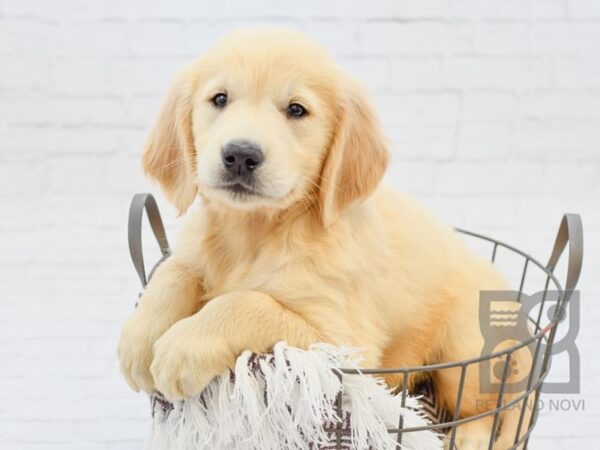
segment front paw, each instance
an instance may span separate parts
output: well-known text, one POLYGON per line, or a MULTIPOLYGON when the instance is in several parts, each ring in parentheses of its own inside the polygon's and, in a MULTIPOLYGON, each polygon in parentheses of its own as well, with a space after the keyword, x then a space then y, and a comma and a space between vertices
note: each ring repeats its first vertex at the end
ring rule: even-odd
POLYGON ((201 332, 192 319, 185 319, 172 326, 154 345, 154 357, 150 369, 157 390, 163 394, 170 402, 199 394, 214 377, 223 373, 235 364, 235 355, 225 340, 218 336, 211 336, 201 332))
POLYGON ((154 389, 154 383, 149 369, 153 356, 153 345, 162 332, 156 325, 151 317, 146 316, 137 310, 129 319, 124 326, 121 335, 118 347, 118 354, 122 373, 131 388, 137 391, 141 389, 150 394, 154 389))

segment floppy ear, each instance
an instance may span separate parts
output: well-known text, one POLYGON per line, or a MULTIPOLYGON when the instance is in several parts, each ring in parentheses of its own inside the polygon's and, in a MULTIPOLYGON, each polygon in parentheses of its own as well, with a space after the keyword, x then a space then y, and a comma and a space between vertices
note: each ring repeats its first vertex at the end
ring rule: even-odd
POLYGON ((389 158, 386 141, 382 133, 376 116, 365 96, 357 86, 351 84, 344 93, 341 106, 338 112, 338 118, 335 132, 331 146, 325 160, 321 176, 319 201, 322 221, 326 227, 334 222, 342 211, 369 196, 376 188, 386 169, 389 158))
POLYGON ((188 74, 184 73, 176 79, 163 103, 159 116, 147 139, 142 158, 142 164, 146 174, 158 181, 166 196, 177 208, 181 214, 187 210, 197 195, 197 187, 195 179, 195 151, 191 125, 192 101, 194 89, 194 81, 188 74))

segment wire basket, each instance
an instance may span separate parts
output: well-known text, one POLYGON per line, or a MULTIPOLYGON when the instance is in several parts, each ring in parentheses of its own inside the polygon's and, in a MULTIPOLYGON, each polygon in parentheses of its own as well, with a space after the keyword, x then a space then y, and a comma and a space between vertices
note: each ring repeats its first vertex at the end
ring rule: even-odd
MULTIPOLYGON (((504 350, 483 355, 466 360, 441 364, 404 368, 382 369, 367 369, 360 372, 373 375, 402 374, 404 380, 401 392, 403 400, 408 396, 408 381, 411 375, 429 374, 445 370, 460 370, 461 374, 454 415, 448 420, 421 427, 403 427, 401 417, 397 428, 387 430, 397 435, 398 443, 402 444, 402 436, 406 433, 427 430, 443 432, 448 436, 448 448, 461 450, 455 445, 457 428, 461 425, 490 416, 494 418, 488 449, 492 449, 498 433, 501 413, 509 408, 520 407, 520 418, 511 449, 526 448, 531 434, 538 417, 538 401, 544 381, 547 377, 551 366, 552 350, 558 325, 564 316, 567 304, 576 286, 581 268, 583 253, 583 235, 580 215, 568 214, 563 217, 549 262, 546 266, 530 255, 514 247, 489 237, 461 229, 456 230, 469 238, 487 242, 490 248, 491 262, 495 263, 499 248, 519 256, 522 261, 522 265, 517 294, 519 301, 523 293, 523 288, 529 275, 535 270, 539 271, 545 280, 539 290, 543 293, 536 317, 527 316, 533 328, 532 336, 504 350), (460 408, 467 369, 472 366, 498 359, 505 359, 504 368, 510 367, 509 363, 514 353, 525 347, 534 347, 532 367, 529 371, 526 387, 519 395, 509 401, 503 399, 507 384, 508 369, 504 369, 498 392, 497 404, 494 408, 473 416, 462 417, 460 408), (565 289, 561 284, 553 272, 566 245, 569 244, 569 256, 565 289), (541 323, 550 300, 552 290, 555 303, 554 311, 548 323, 541 323), (529 420, 525 423, 527 407, 529 399, 533 399, 529 420), (540 351, 544 342, 545 351, 540 351)), ((341 370, 347 374, 357 373, 355 370, 341 370)))
MULTIPOLYGON (((402 444, 403 436, 407 433, 430 430, 446 435, 446 449, 461 450, 456 444, 457 429, 462 425, 489 417, 493 419, 488 448, 493 449, 501 424, 501 414, 511 408, 519 408, 518 425, 510 449, 523 449, 527 447, 533 429, 538 419, 538 400, 551 366, 552 352, 558 325, 564 317, 567 305, 576 287, 581 269, 583 254, 583 233, 580 215, 566 213, 562 219, 549 261, 545 266, 532 256, 512 246, 489 237, 462 229, 456 230, 470 240, 485 244, 489 249, 490 259, 495 265, 500 251, 518 258, 521 269, 517 280, 507 280, 519 288, 515 292, 517 302, 521 302, 528 279, 536 276, 540 283, 536 290, 542 295, 536 311, 528 315, 530 336, 507 348, 460 361, 414 367, 375 369, 359 369, 362 374, 385 376, 401 375, 403 382, 398 391, 403 404, 410 393, 408 380, 449 370, 460 371, 460 377, 453 414, 441 414, 437 420, 428 425, 416 427, 404 427, 402 417, 398 418, 398 427, 388 429, 389 433, 395 434, 398 444, 402 444), (504 361, 498 386, 495 406, 480 413, 464 417, 460 414, 467 371, 471 367, 490 364, 494 360, 504 361), (506 395, 511 360, 514 353, 526 347, 532 352, 531 364, 526 379, 526 387, 507 400, 506 395), (568 245, 569 250, 564 288, 555 274, 555 269, 564 250, 568 245), (548 323, 542 323, 542 318, 548 316, 548 323)), ((137 272, 144 288, 156 268, 170 256, 169 245, 155 200, 150 194, 137 194, 132 201, 129 217, 129 249, 137 272), (147 277, 143 260, 141 233, 142 216, 145 209, 153 232, 159 244, 162 256, 147 277)), ((351 432, 340 423, 334 428, 325 430, 334 434, 335 443, 331 450, 344 450, 343 438, 351 432)), ((358 373, 356 369, 341 369, 338 373, 339 377, 358 373)), ((340 394, 337 403, 338 415, 342 416, 342 399, 340 394)))

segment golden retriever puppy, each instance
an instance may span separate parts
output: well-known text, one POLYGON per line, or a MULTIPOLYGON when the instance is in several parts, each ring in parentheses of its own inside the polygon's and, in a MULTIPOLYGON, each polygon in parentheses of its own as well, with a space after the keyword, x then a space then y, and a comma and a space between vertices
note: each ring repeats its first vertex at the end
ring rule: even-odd
MULTIPOLYGON (((183 214, 194 202, 199 204, 189 212, 173 255, 158 268, 137 308, 124 327, 118 351, 123 372, 133 389, 158 390, 171 400, 198 394, 212 378, 230 367, 243 350, 265 352, 281 339, 301 348, 319 342, 364 348, 364 367, 402 367, 459 360, 479 356, 483 341, 478 323, 478 302, 480 289, 505 289, 505 283, 489 264, 470 253, 450 227, 440 224, 413 200, 378 186, 388 163, 388 148, 376 117, 363 91, 336 66, 321 47, 299 33, 283 30, 247 30, 231 34, 183 71, 174 83, 145 147, 142 166, 183 214)), ((487 448, 493 416, 459 427, 457 443, 465 448, 487 448)), ((478 414, 477 399, 497 397, 479 392, 477 366, 469 368, 460 417, 478 414)), ((449 370, 434 375, 441 400, 454 412, 460 372, 449 370)), ((497 448, 509 448, 502 438, 509 431, 505 426, 497 448)))

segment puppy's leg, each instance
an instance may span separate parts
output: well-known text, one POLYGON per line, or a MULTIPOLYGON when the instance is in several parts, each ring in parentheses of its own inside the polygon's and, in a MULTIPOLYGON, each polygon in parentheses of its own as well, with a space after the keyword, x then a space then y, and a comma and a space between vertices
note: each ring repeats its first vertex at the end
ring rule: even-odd
POLYGON ((486 417, 474 421, 465 423, 457 428, 453 449, 450 449, 450 439, 448 436, 445 440, 445 448, 449 450, 487 450, 489 447, 490 434, 493 424, 493 417, 486 417))
MULTIPOLYGON (((460 418, 470 417, 490 411, 496 408, 499 394, 485 389, 480 378, 480 364, 470 364, 467 368, 465 374, 465 381, 460 405, 457 405, 461 374, 461 368, 442 370, 435 374, 437 388, 439 396, 453 414, 460 407, 460 418)), ((495 413, 465 424, 458 427, 456 434, 456 444, 459 449, 487 449, 491 440, 495 413)), ((528 376, 531 365, 528 348, 513 352, 511 368, 508 370, 502 404, 506 405, 522 393, 517 391, 520 385, 517 383, 528 376), (513 369, 518 366, 518 370, 513 369)), ((496 439, 493 448, 497 450, 505 450, 511 448, 515 439, 520 413, 520 404, 515 407, 510 407, 499 415, 496 433, 496 439)), ((467 341, 464 336, 456 335, 447 343, 445 359, 455 361, 464 360, 477 355, 476 348, 480 353, 483 343, 482 339, 476 339, 474 332, 467 341)), ((492 370, 489 375, 491 383, 497 387, 501 384, 503 370, 492 370)), ((517 341, 505 341, 496 351, 506 349, 518 343, 517 341)), ((521 431, 520 436, 526 431, 528 419, 521 431)), ((525 420, 530 416, 526 410, 525 420)), ((531 405, 525 405, 529 409, 531 405)))
POLYGON ((301 317, 285 308, 270 296, 256 291, 237 291, 213 298, 196 314, 179 322, 172 327, 156 342, 151 370, 158 390, 171 400, 179 399, 197 394, 215 377, 234 365, 236 357, 246 349, 258 353, 267 351, 278 341, 285 340, 290 345, 305 348, 311 344, 319 341, 319 333, 301 317))
MULTIPOLYGON (((522 445, 514 446, 514 443, 522 439, 528 428, 532 405, 532 396, 524 405, 522 400, 500 413, 493 448, 497 450, 518 449, 523 449, 522 445), (522 408, 527 408, 523 412, 523 419, 518 438, 516 436, 522 408)), ((495 413, 474 421, 466 423, 457 428, 455 443, 458 449, 488 449, 492 433, 495 413)), ((472 416, 490 411, 496 408, 498 398, 496 394, 482 394, 468 382, 463 391, 463 396, 475 395, 477 397, 475 410, 470 409, 474 406, 467 399, 464 409, 461 405, 461 418, 472 416)), ((523 392, 506 392, 503 396, 503 404, 506 405, 521 396, 523 392)), ((438 388, 444 389, 444 395, 448 396, 452 389, 442 382, 438 388)), ((519 381, 512 377, 507 380, 508 385, 519 381)), ((476 364, 474 369, 479 370, 476 364)), ((456 406, 451 410, 454 412, 456 406)), ((498 383, 499 379, 493 382, 498 383)), ((511 389, 507 386, 506 390, 511 389)))
MULTIPOLYGON (((502 417, 502 423, 501 430, 497 439, 495 448, 500 450, 504 449, 513 448, 520 450, 524 448, 523 444, 515 445, 519 441, 523 440, 528 430, 533 409, 534 397, 533 393, 526 397, 525 390, 531 373, 535 349, 532 345, 531 347, 524 347, 514 352, 512 358, 512 372, 509 378, 512 388, 504 397, 504 403, 515 402, 513 406, 507 408, 502 417)), ((532 378, 532 382, 535 381, 535 372, 532 378)))
MULTIPOLYGON (((458 409, 458 418, 464 418, 471 417, 493 409, 496 405, 496 394, 484 391, 480 384, 479 364, 470 364, 464 368, 464 383, 459 405, 458 393, 460 389, 462 369, 458 367, 437 371, 434 375, 435 385, 439 397, 453 417, 458 409)), ((484 345, 484 341, 477 315, 477 297, 464 299, 451 311, 438 344, 437 353, 441 356, 440 361, 462 361, 480 356, 484 345)), ((455 443, 458 449, 463 449, 483 450, 488 448, 493 422, 493 415, 458 426, 456 432, 455 443)))
MULTIPOLYGON (((383 353, 381 367, 386 368, 397 368, 416 367, 424 365, 429 358, 428 349, 435 338, 435 334, 437 330, 437 325, 431 326, 404 330, 393 339, 390 345, 387 346, 383 353)), ((404 375, 400 373, 384 375, 386 382, 391 389, 402 390, 404 383, 404 375)), ((413 388, 418 379, 425 375, 419 374, 411 374, 408 378, 406 385, 409 392, 413 388)))
POLYGON ((123 328, 118 348, 118 353, 123 374, 131 387, 136 390, 141 389, 149 393, 154 390, 154 382, 149 370, 153 357, 153 345, 168 328, 181 319, 191 315, 199 309, 202 292, 202 285, 200 279, 192 274, 186 265, 173 258, 163 263, 157 270, 140 300, 138 306, 123 328))
MULTIPOLYGON (((496 395, 482 392, 479 383, 479 367, 476 363, 466 369, 460 405, 458 395, 460 387, 461 373, 461 368, 443 369, 434 374, 434 381, 439 398, 453 416, 459 408, 458 418, 468 418, 483 413, 492 409, 496 406, 496 395)), ((456 448, 460 450, 466 449, 471 450, 483 450, 488 448, 494 419, 492 415, 459 425, 456 430, 455 441, 456 448)), ((465 355, 452 358, 456 361, 467 359, 465 355)), ((445 445, 449 445, 449 436, 445 445)))

